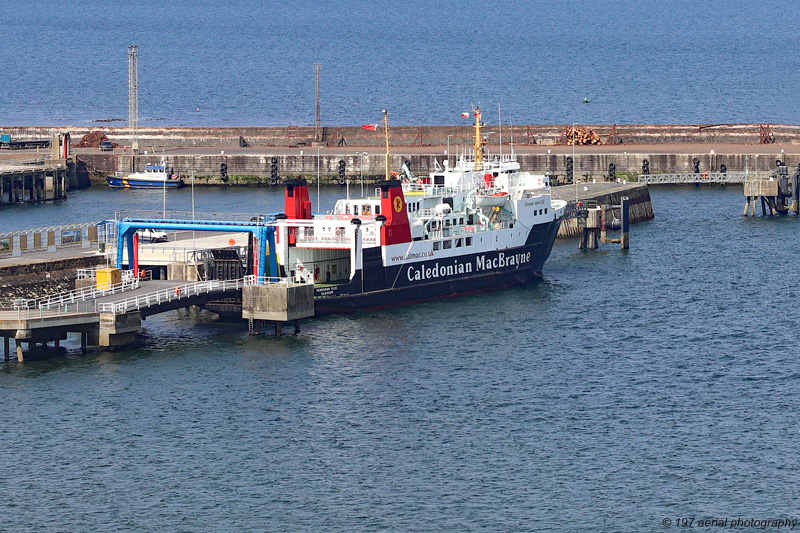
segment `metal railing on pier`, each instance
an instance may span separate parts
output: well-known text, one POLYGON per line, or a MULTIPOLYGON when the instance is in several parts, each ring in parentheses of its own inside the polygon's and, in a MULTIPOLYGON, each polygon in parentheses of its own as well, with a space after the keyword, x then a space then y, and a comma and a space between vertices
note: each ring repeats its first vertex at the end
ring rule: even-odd
POLYGON ((239 290, 245 285, 245 278, 233 280, 212 280, 189 283, 163 289, 140 295, 136 295, 125 299, 107 303, 97 303, 98 312, 107 312, 115 314, 120 314, 177 300, 184 299, 203 294, 234 291, 239 290))
MULTIPOLYGON (((59 314, 69 313, 69 305, 71 304, 93 300, 106 296, 132 290, 138 288, 141 278, 134 277, 132 271, 123 271, 123 278, 121 282, 99 290, 95 285, 62 293, 50 295, 34 299, 15 298, 7 299, 0 299, 0 310, 27 311, 39 312, 54 309, 59 311, 65 310, 59 314)), ((92 279, 87 273, 90 269, 80 269, 78 279, 92 279)), ((85 307, 83 312, 87 312, 85 307)))
POLYGON ((650 185, 653 184, 680 184, 685 183, 734 184, 743 183, 748 180, 756 179, 756 174, 744 172, 705 172, 701 173, 675 173, 653 174, 643 174, 639 176, 638 182, 650 185))

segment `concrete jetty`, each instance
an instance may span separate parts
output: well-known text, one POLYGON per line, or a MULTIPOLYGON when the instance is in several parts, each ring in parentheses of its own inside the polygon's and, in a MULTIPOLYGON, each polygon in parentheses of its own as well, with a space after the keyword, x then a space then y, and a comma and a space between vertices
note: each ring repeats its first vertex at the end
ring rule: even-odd
MULTIPOLYGON (((599 205, 617 205, 621 203, 623 197, 628 197, 630 223, 634 223, 655 218, 654 213, 647 185, 635 183, 580 182, 572 185, 557 186, 552 188, 552 196, 566 201, 570 203, 587 202, 593 202, 599 205)), ((563 221, 558 233, 559 238, 571 238, 580 236, 582 231, 576 218, 568 218, 563 221)))

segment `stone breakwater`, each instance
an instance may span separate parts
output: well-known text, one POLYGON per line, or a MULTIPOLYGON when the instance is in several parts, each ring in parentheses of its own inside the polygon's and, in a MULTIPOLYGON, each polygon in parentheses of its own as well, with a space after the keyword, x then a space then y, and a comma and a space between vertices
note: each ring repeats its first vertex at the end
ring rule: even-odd
POLYGON ((102 256, 85 257, 36 262, 28 264, 4 266, 0 267, 0 299, 17 298, 33 299, 47 295, 68 292, 75 289, 75 282, 77 275, 77 269, 100 265, 104 260, 102 256))
MULTIPOLYGON (((763 140, 781 144, 800 144, 800 125, 776 124, 697 124, 693 125, 580 125, 596 134, 600 141, 606 145, 723 143, 728 144, 757 144, 763 140)), ((172 128, 142 127, 138 130, 140 148, 144 150, 150 147, 239 147, 245 145, 255 147, 298 147, 314 145, 314 127, 287 126, 283 127, 219 127, 197 128, 176 127, 172 128)), ((470 124, 455 126, 390 126, 391 145, 397 147, 410 147, 443 146, 448 144, 448 136, 452 147, 471 141, 474 131, 470 124)), ((29 138, 44 137, 69 130, 75 145, 84 136, 96 131, 103 133, 113 142, 123 146, 131 146, 131 131, 122 127, 95 127, 68 127, 4 126, 1 130, 15 138, 29 138)), ((571 125, 503 125, 503 144, 551 146, 566 143, 566 135, 571 125)), ((383 147, 384 137, 381 130, 375 132, 367 131, 358 126, 324 126, 321 133, 321 147, 383 147)), ((498 134, 495 130, 489 141, 498 143, 498 134)))

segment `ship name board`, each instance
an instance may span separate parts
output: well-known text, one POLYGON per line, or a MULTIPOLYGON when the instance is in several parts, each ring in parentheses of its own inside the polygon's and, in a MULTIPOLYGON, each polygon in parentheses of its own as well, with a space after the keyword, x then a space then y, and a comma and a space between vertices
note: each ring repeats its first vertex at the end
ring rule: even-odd
POLYGON ((420 281, 455 275, 461 275, 479 271, 511 267, 518 267, 522 264, 530 262, 531 252, 511 254, 510 255, 500 252, 496 257, 488 257, 484 255, 477 256, 474 261, 462 262, 456 259, 451 263, 440 265, 438 261, 431 266, 424 265, 420 266, 408 266, 407 271, 407 277, 409 281, 420 281))

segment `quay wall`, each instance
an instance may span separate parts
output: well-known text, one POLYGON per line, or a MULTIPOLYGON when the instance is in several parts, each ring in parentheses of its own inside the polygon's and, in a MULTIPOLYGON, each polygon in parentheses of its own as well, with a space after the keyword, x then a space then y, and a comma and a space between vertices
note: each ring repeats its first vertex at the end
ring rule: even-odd
MULTIPOLYGON (((167 154, 167 164, 185 178, 194 175, 196 185, 234 186, 241 185, 268 185, 270 181, 272 158, 276 160, 279 179, 303 177, 316 184, 317 164, 316 154, 235 154, 193 155, 167 154), (227 165, 227 181, 221 177, 220 169, 222 164, 227 165)), ((695 157, 699 162, 700 173, 717 171, 723 163, 730 172, 755 171, 756 163, 760 172, 768 173, 775 168, 775 156, 763 156, 756 158, 749 154, 671 153, 659 153, 655 151, 647 153, 615 153, 578 155, 574 163, 574 175, 585 181, 608 179, 610 164, 615 165, 617 178, 635 181, 642 170, 643 161, 648 160, 651 173, 693 172, 695 157)), ((360 182, 362 170, 366 184, 383 178, 385 169, 383 155, 375 153, 361 157, 350 151, 332 151, 319 157, 319 172, 322 183, 335 183, 338 178, 339 161, 345 161, 345 175, 353 183, 360 182)), ((78 157, 97 176, 117 172, 140 170, 147 164, 160 164, 162 156, 98 153, 83 153, 78 157)), ((554 182, 566 183, 567 154, 534 154, 516 153, 522 170, 537 173, 551 173, 554 182)), ((390 169, 399 170, 403 162, 407 161, 414 175, 423 175, 442 167, 446 157, 442 154, 404 152, 401 146, 390 155, 390 169)), ((800 158, 791 156, 786 158, 787 166, 794 167, 800 158)))

